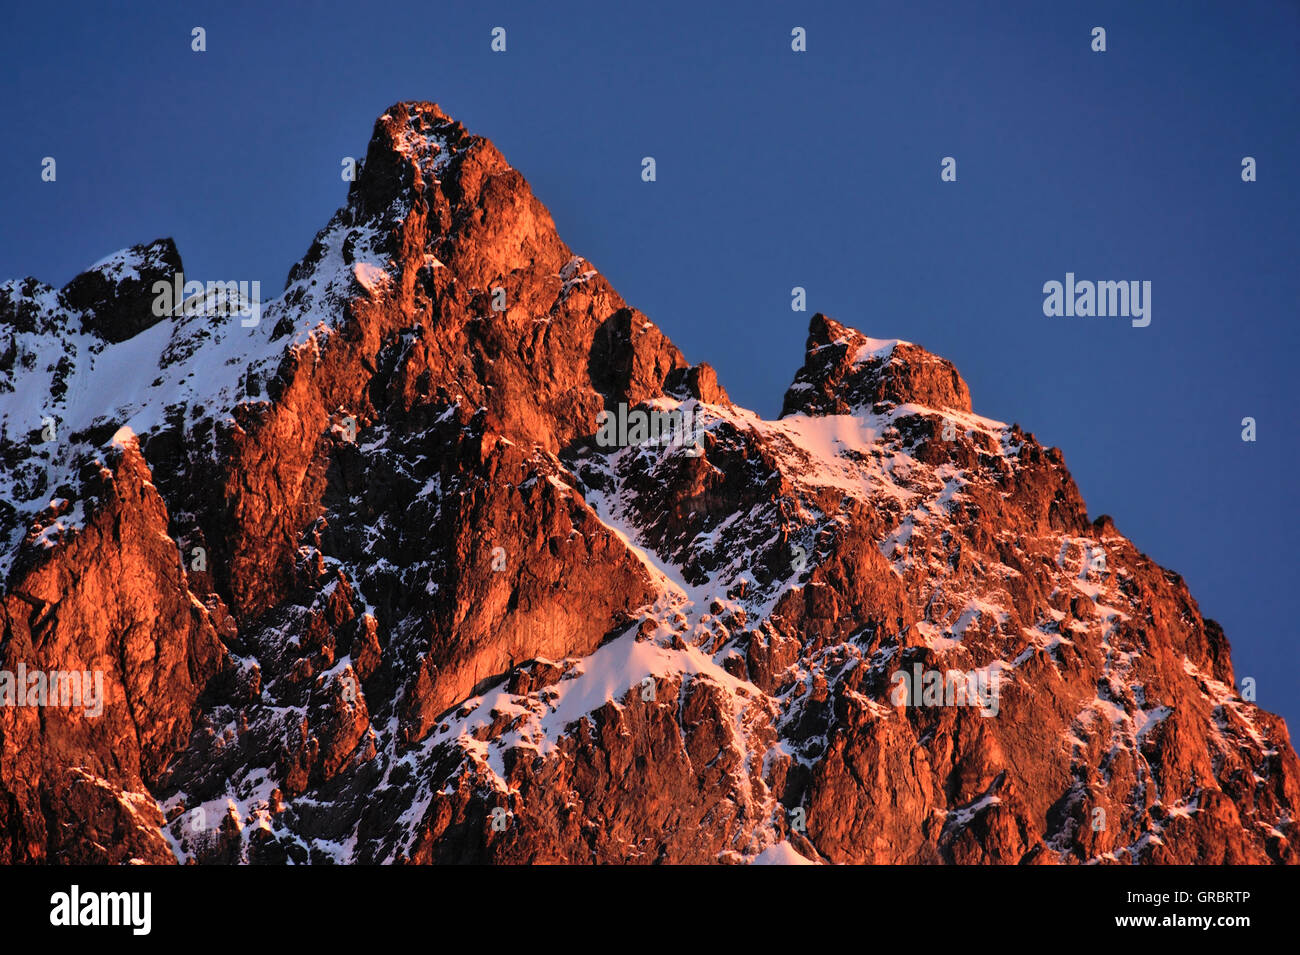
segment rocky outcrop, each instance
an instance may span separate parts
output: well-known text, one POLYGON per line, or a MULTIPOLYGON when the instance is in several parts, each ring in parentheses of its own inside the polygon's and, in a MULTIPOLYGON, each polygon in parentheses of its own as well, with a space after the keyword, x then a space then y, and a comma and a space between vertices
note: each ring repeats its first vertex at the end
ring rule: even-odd
POLYGON ((811 319, 805 362, 786 395, 782 413, 845 414, 856 408, 915 403, 939 410, 971 411, 969 390, 952 364, 908 342, 874 340, 817 312, 811 319))
POLYGON ((156 863, 174 859, 161 834, 162 815, 148 788, 158 783, 172 757, 188 743, 196 701, 226 659, 211 612, 188 591, 176 544, 167 534, 167 513, 133 437, 124 437, 102 461, 92 461, 83 485, 85 517, 76 531, 62 529, 66 501, 57 501, 34 522, 0 604, 3 614, 5 672, 29 674, 26 698, 0 707, 0 739, 3 743, 0 862, 115 863, 137 858, 156 863), (44 702, 34 699, 38 683, 47 683, 44 702))

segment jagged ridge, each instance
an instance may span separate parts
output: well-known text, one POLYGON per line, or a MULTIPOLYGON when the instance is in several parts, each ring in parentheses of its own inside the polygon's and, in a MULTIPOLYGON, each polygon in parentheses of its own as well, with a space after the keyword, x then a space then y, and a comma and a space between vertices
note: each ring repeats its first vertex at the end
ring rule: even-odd
POLYGON ((182 266, 165 239, 109 258, 59 292, 32 280, 0 286, 0 459, 4 464, 4 663, 93 661, 112 675, 103 724, 53 709, 38 726, 24 709, 0 708, 0 747, 6 756, 0 782, 5 861, 869 861, 873 862, 1290 861, 1298 766, 1283 723, 1236 695, 1227 642, 1174 576, 1139 553, 1104 517, 1091 522, 1059 452, 971 411, 969 391, 951 364, 907 342, 874 340, 814 315, 805 358, 775 422, 733 406, 708 365, 689 366, 674 346, 557 237, 549 215, 489 141, 471 135, 431 103, 399 103, 379 118, 358 181, 255 328, 199 316, 144 318, 141 286, 182 266), (996 719, 968 707, 893 707, 890 674, 915 666, 1003 674, 996 719), (598 412, 620 407, 689 412, 700 447, 652 444, 610 451, 595 444, 598 412), (42 417, 55 419, 59 440, 41 442, 42 417))

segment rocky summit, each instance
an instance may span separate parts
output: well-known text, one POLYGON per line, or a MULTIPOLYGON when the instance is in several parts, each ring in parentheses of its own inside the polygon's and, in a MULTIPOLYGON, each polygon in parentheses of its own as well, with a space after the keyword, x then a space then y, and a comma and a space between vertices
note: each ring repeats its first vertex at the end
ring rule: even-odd
POLYGON ((912 343, 868 337, 821 314, 812 316, 804 359, 775 421, 734 405, 709 364, 694 365, 557 234, 550 215, 496 148, 428 103, 398 103, 381 116, 347 198, 254 321, 204 308, 152 309, 152 288, 182 273, 181 254, 168 238, 117 252, 58 290, 31 278, 0 285, 0 669, 23 680, 0 680, 0 863, 1295 863, 1300 766, 1282 720, 1241 697, 1222 628, 1202 615, 1179 575, 1152 562, 1104 516, 1092 520, 1059 452, 1018 428, 979 416, 955 366, 912 343), (69 695, 93 683, 60 675, 102 674, 101 712, 69 695), (619 441, 596 441, 613 415, 619 441))

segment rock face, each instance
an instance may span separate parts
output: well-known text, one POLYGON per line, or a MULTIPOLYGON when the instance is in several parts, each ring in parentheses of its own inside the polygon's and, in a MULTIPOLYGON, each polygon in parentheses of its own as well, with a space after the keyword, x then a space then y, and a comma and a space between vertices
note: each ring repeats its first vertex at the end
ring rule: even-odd
POLYGON ((133 438, 127 437, 87 468, 81 488, 83 515, 76 533, 62 531, 63 500, 37 517, 6 585, 0 615, 3 621, 5 668, 12 672, 20 662, 30 672, 102 673, 97 703, 83 700, 82 707, 0 705, 0 737, 4 759, 0 767, 0 862, 122 863, 133 858, 168 863, 173 857, 160 830, 163 818, 149 787, 158 783, 171 756, 184 747, 192 730, 195 702, 228 657, 215 628, 214 615, 187 590, 179 553, 167 533, 168 515, 133 438))
POLYGON ((1223 631, 1201 615, 1179 576, 1146 559, 1104 516, 1092 521, 1058 451, 973 412, 968 388, 950 363, 906 342, 870 339, 819 314, 812 318, 805 361, 773 422, 733 405, 709 365, 693 365, 557 235, 548 213, 496 149, 427 103, 399 103, 379 118, 359 179, 253 329, 223 315, 152 316, 145 288, 181 268, 169 240, 113 256, 59 292, 32 279, 0 285, 1 669, 103 673, 103 708, 0 705, 0 862, 876 862, 1294 862, 1300 768, 1283 722, 1239 696, 1223 631), (602 414, 680 424, 680 433, 626 431, 625 447, 598 441, 602 414))

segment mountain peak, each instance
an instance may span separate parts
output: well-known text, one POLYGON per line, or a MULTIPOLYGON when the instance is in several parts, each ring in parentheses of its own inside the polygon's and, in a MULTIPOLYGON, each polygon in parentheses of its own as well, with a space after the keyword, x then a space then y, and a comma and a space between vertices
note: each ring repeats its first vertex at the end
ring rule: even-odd
POLYGON ((376 120, 365 159, 349 196, 349 204, 355 207, 362 218, 384 213, 395 199, 411 191, 418 193, 437 183, 439 175, 455 157, 483 139, 469 135, 463 126, 450 117, 436 103, 407 101, 394 104, 376 120))
POLYGON ((170 282, 183 268, 179 253, 172 238, 159 238, 149 243, 136 245, 107 256, 76 277, 61 290, 60 296, 69 308, 81 312, 83 329, 111 343, 125 341, 161 320, 162 315, 155 315, 151 306, 154 298, 153 285, 158 281, 170 282))
POLYGON ((818 312, 811 317, 804 362, 784 398, 782 416, 797 413, 813 415, 848 414, 857 408, 914 404, 938 410, 971 411, 969 389, 952 363, 902 339, 872 339, 818 312))
POLYGON ((151 279, 181 265, 168 239, 109 256, 59 292, 33 279, 0 284, 0 598, 6 667, 104 672, 103 713, 0 705, 0 810, 3 862, 744 862, 780 855, 835 862, 1293 862, 1300 770, 1284 724, 1236 693, 1226 637, 1200 613, 1180 577, 1154 564, 1103 518, 1091 524, 1062 457, 1017 429, 970 413, 969 391, 952 364, 904 340, 870 338, 819 313, 811 317, 805 359, 776 422, 732 404, 710 365, 694 365, 557 234, 550 214, 496 148, 426 102, 400 102, 380 116, 353 189, 255 324, 184 310, 157 322, 147 299, 151 279), (599 427, 617 418, 617 440, 600 440, 599 427))

